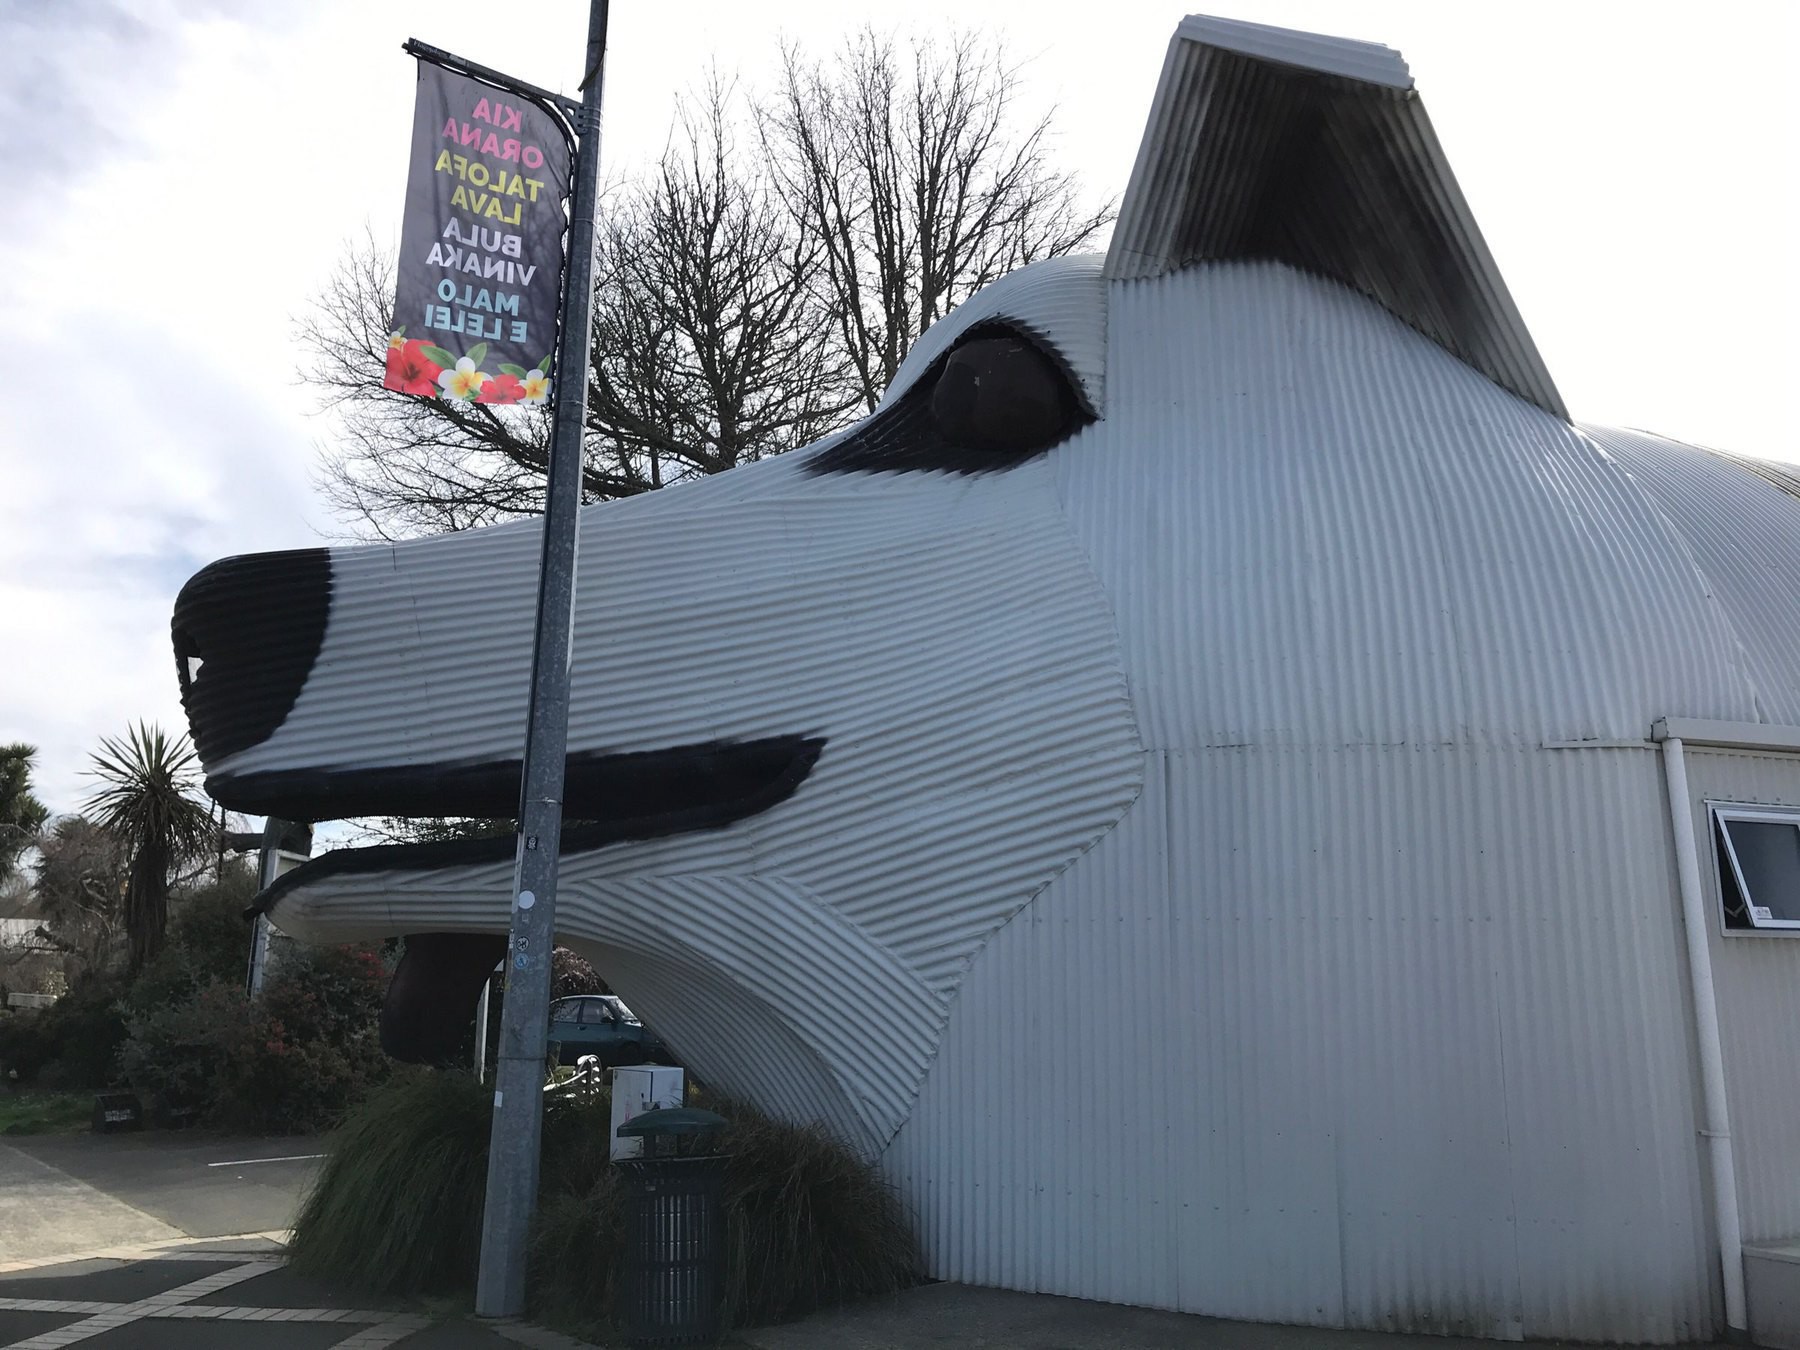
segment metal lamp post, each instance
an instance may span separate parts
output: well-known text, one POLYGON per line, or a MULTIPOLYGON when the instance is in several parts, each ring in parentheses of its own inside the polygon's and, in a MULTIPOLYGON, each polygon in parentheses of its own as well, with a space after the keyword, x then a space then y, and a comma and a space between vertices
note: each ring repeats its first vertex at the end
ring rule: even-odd
POLYGON ((527 1244, 538 1184, 542 1094, 566 753, 573 605, 591 314, 600 113, 608 0, 591 1, 554 394, 555 412, 537 613, 533 679, 525 750, 507 965, 507 992, 501 1020, 476 1308, 483 1317, 515 1317, 524 1311, 527 1244))

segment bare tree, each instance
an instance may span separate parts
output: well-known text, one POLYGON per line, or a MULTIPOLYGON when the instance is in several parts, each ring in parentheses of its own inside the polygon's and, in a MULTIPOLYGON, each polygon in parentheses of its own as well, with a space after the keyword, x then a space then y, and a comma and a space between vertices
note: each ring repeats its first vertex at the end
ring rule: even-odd
MULTIPOLYGON (((1016 266, 1093 242, 1112 210, 1080 211, 1073 179, 1048 167, 1048 116, 1014 134, 1010 118, 1019 78, 990 45, 964 36, 942 50, 915 42, 902 60, 891 44, 867 32, 830 64, 813 64, 789 47, 777 93, 756 108, 717 76, 679 111, 665 154, 646 176, 608 191, 596 247, 596 296, 583 474, 586 501, 625 497, 807 444, 872 409, 916 336, 969 293, 1016 266)), ((544 410, 424 398, 381 387, 391 329, 392 259, 370 241, 351 252, 299 328, 311 380, 340 428, 318 471, 322 492, 356 532, 386 538, 464 528, 541 510, 550 426, 544 410)))
MULTIPOLYGON (((731 112, 732 89, 715 80, 679 117, 669 147, 654 170, 637 183, 612 189, 596 242, 596 296, 583 469, 583 497, 590 501, 629 496, 804 444, 844 423, 858 400, 832 350, 832 322, 807 282, 818 252, 784 207, 755 156, 742 154, 731 112)), ((301 341, 311 352, 309 375, 343 430, 340 444, 327 452, 318 478, 328 501, 361 531, 387 537, 463 528, 541 510, 551 424, 543 411, 414 397, 382 388, 393 283, 391 256, 367 243, 348 256, 301 326, 301 341)))
POLYGON ((682 109, 675 141, 656 169, 602 225, 598 250, 593 376, 588 413, 589 431, 616 479, 613 496, 721 471, 810 441, 842 424, 858 399, 832 347, 832 312, 808 280, 821 262, 819 242, 786 212, 762 165, 738 143, 729 106, 731 88, 714 79, 699 102, 682 109))
POLYGON ((1080 206, 1075 178, 1050 166, 1051 113, 1015 132, 1011 123, 1021 79, 992 42, 965 32, 940 45, 919 37, 898 51, 892 40, 865 28, 829 64, 808 60, 793 46, 784 47, 780 88, 760 110, 759 127, 782 196, 805 232, 818 239, 823 266, 814 275, 814 288, 836 319, 837 337, 866 409, 874 409, 916 337, 969 295, 1018 266, 1094 244, 1114 215, 1111 204, 1089 212, 1080 206))

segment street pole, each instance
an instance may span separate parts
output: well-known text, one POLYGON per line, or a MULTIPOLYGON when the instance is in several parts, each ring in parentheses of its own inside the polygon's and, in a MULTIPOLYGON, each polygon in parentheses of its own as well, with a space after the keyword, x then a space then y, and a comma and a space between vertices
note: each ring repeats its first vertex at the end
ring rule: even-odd
POLYGON ((573 609, 592 294, 601 96, 608 0, 591 0, 554 395, 555 417, 545 517, 531 697, 525 748, 504 1003, 498 1051, 476 1308, 482 1317, 515 1317, 524 1312, 527 1247, 539 1178, 542 1097, 565 768, 573 609))

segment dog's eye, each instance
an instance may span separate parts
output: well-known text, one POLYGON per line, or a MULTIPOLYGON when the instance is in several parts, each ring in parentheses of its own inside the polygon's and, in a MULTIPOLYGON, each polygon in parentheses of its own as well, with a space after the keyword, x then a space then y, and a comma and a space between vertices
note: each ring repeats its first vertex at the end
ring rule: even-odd
POLYGON ((931 391, 930 412, 946 441, 979 451, 1013 454, 1044 447, 1057 441, 1070 429, 1076 410, 1065 377, 1040 350, 1020 337, 1006 335, 973 338, 954 349, 947 358, 931 391))
POLYGON ((999 472, 1018 465, 1053 447, 1095 419, 1078 400, 1073 385, 1054 355, 1018 333, 995 323, 970 332, 903 395, 807 461, 809 474, 932 471, 972 474, 999 472))

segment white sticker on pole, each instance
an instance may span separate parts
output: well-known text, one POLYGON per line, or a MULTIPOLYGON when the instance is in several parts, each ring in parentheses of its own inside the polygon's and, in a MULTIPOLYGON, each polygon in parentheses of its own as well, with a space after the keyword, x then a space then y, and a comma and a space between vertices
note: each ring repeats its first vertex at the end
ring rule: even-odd
POLYGON ((535 904, 535 893, 529 890, 525 890, 518 893, 517 902, 518 907, 522 910, 530 910, 535 904))

